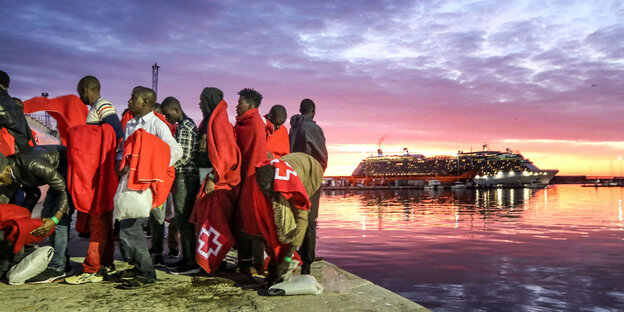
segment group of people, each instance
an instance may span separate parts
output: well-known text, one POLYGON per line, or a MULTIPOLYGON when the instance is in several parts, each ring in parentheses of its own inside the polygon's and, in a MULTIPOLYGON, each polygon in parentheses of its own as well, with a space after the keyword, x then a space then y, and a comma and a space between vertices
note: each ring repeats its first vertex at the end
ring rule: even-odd
POLYGON ((290 132, 286 129, 287 111, 282 105, 274 105, 263 117, 259 110, 263 95, 252 88, 239 90, 235 125, 230 124, 223 92, 217 88, 207 86, 199 96, 199 104, 203 117, 198 127, 185 113, 180 101, 171 95, 158 104, 154 90, 139 85, 132 90, 127 109, 119 118, 114 104, 100 96, 100 81, 94 76, 84 76, 77 84, 78 96, 70 95, 52 99, 38 97, 22 102, 9 96, 10 77, 0 70, 0 198, 0 275, 24 257, 23 242, 35 242, 49 237, 54 253, 47 269, 30 279, 29 283, 46 283, 64 278, 69 285, 103 281, 104 277, 113 275, 123 278, 122 289, 139 287, 156 282, 155 266, 163 265, 164 220, 168 204, 174 207, 169 226, 169 240, 174 246, 179 232, 181 255, 179 261, 165 265, 171 274, 212 273, 224 267, 225 256, 231 248, 236 248, 238 272, 249 275, 265 275, 268 285, 278 281, 296 258, 301 264, 301 274, 310 274, 311 265, 315 260, 316 221, 319 207, 320 188, 328 157, 323 130, 314 122, 316 104, 308 98, 301 101, 299 114, 290 117, 290 132), (47 110, 56 120, 62 145, 38 145, 23 113, 47 110), (83 270, 78 274, 66 276, 71 270, 68 250, 70 225, 76 210, 76 230, 89 238, 89 245, 84 255, 83 270), (48 185, 41 214, 35 226, 22 225, 19 231, 6 226, 11 215, 9 211, 33 210, 40 198, 42 185, 48 185), (113 263, 116 235, 122 256, 133 268, 118 273, 113 263), (151 249, 146 239, 145 229, 152 233, 151 249))

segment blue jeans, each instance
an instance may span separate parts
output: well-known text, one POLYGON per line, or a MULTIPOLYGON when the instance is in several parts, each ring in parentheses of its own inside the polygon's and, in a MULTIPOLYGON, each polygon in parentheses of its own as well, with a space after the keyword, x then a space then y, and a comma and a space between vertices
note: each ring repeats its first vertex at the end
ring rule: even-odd
POLYGON ((143 225, 147 223, 147 218, 138 218, 136 219, 126 219, 120 221, 120 232, 119 236, 120 240, 120 249, 125 261, 134 266, 138 277, 144 278, 152 281, 156 281, 156 274, 148 248, 143 229, 143 225))
MULTIPOLYGON (((69 254, 67 249, 69 238, 69 231, 71 223, 71 215, 73 212, 73 207, 71 203, 71 198, 68 198, 70 205, 70 209, 68 214, 64 214, 57 224, 53 233, 49 238, 53 248, 54 248, 54 253, 48 267, 57 271, 64 271, 66 264, 69 263, 69 254)), ((49 218, 55 215, 58 208, 56 204, 58 194, 52 190, 49 189, 43 204, 43 208, 41 214, 42 218, 49 218)))

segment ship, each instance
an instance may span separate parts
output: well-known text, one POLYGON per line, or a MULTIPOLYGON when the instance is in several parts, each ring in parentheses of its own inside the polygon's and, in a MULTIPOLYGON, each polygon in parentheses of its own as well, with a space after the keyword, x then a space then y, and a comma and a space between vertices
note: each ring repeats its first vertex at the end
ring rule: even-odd
POLYGON ((557 174, 559 170, 541 170, 518 152, 512 152, 509 148, 505 152, 495 151, 489 151, 485 144, 482 151, 474 152, 468 152, 458 151, 456 156, 445 155, 433 156, 427 156, 420 154, 410 154, 407 148, 404 148, 402 155, 384 155, 380 147, 377 155, 368 157, 361 161, 350 177, 343 177, 329 181, 334 185, 365 187, 421 187, 439 182, 440 185, 445 186, 506 187, 522 186, 533 187, 544 187, 557 174))
POLYGON ((487 145, 484 145, 482 151, 474 152, 465 152, 459 151, 457 157, 462 168, 478 168, 477 174, 474 178, 474 182, 477 187, 482 186, 486 187, 491 186, 506 186, 508 187, 519 186, 540 187, 548 185, 552 179, 559 171, 555 169, 543 170, 538 168, 535 164, 518 152, 514 152, 507 148, 505 152, 495 151, 488 151, 487 145))
POLYGON ((427 157, 421 154, 410 154, 407 148, 404 148, 402 155, 384 155, 380 147, 377 156, 372 156, 368 157, 361 162, 353 172, 350 178, 359 186, 378 186, 382 185, 397 186, 423 186, 429 182, 437 181, 442 185, 449 185, 461 182, 462 183, 469 182, 474 179, 478 172, 478 168, 468 168, 459 164, 457 157, 443 155, 427 157))

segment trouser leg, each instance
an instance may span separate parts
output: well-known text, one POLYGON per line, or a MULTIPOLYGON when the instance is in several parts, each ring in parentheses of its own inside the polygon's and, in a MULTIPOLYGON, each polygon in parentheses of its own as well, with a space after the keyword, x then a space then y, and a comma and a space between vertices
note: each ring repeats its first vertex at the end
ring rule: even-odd
MULTIPOLYGON (((68 244, 69 238, 69 229, 71 222, 71 218, 72 208, 70 211, 61 218, 56 226, 54 231, 49 238, 53 246, 54 250, 53 256, 48 266, 50 268, 59 271, 65 269, 65 265, 69 262, 68 244)), ((57 211, 56 202, 58 194, 51 190, 49 190, 44 201, 41 216, 44 218, 49 218, 55 215, 56 211, 57 211)), ((71 197, 67 199, 71 201, 71 197)))
POLYGON ((128 219, 120 221, 120 247, 122 248, 125 259, 129 264, 134 264, 138 276, 152 281, 156 280, 156 273, 148 250, 146 241, 143 230, 143 225, 147 222, 147 218, 140 218, 136 219, 128 219))
MULTIPOLYGON (((148 219, 148 223, 152 235, 151 244, 151 253, 159 255, 163 253, 164 235, 164 223, 159 223, 154 216, 150 214, 150 216, 148 219)), ((154 209, 159 209, 158 207, 154 209)))
POLYGON ((320 190, 314 194, 310 197, 311 205, 308 216, 308 225, 302 246, 300 247, 299 252, 300 255, 304 264, 310 265, 314 261, 315 255, 316 232, 318 212, 319 208, 320 190))
POLYGON ((181 247, 182 251, 182 260, 188 264, 192 264, 195 263, 195 250, 196 240, 194 230, 194 224, 189 222, 193 207, 195 198, 199 188, 198 180, 199 180, 197 173, 185 173, 176 175, 175 186, 175 190, 173 194, 173 198, 175 210, 175 219, 177 223, 177 227, 180 234, 181 247))
POLYGON ((98 216, 89 216, 90 239, 86 257, 83 263, 83 271, 89 273, 95 273, 99 271, 101 265, 109 266, 113 263, 114 247, 113 234, 112 211, 98 216))

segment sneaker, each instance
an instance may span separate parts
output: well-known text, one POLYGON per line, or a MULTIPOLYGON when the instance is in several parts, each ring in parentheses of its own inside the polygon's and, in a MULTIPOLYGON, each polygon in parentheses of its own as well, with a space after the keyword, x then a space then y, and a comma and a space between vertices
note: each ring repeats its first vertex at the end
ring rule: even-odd
POLYGON ((96 273, 89 273, 83 272, 83 273, 69 277, 65 278, 65 282, 68 284, 77 285, 81 284, 92 283, 101 282, 104 278, 96 273))
POLYGON ((108 266, 102 266, 101 273, 102 273, 101 275, 107 276, 111 276, 117 273, 117 272, 116 268, 114 264, 112 264, 108 266))
POLYGON ((66 276, 65 271, 64 273, 62 269, 58 271, 50 268, 46 268, 44 271, 37 275, 26 281, 28 283, 35 284, 50 283, 54 281, 62 278, 66 276))
POLYGON ((165 263, 162 255, 155 255, 153 261, 153 265, 156 267, 166 267, 166 265, 165 263))
POLYGON ((170 248, 168 253, 167 256, 170 257, 174 258, 179 256, 179 250, 172 248, 170 248))
POLYGON ((179 260, 173 263, 165 265, 168 270, 174 270, 181 266, 183 266, 185 263, 186 262, 182 259, 179 260))
POLYGON ((176 275, 188 275, 200 273, 201 269, 196 263, 189 265, 190 264, 185 264, 181 265, 174 269, 171 269, 169 273, 176 275))

